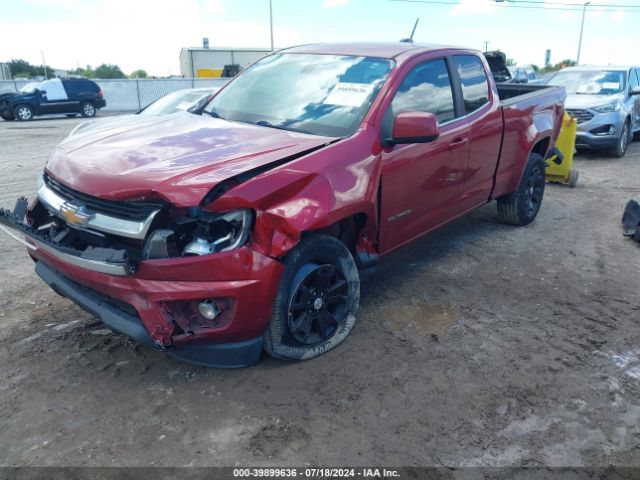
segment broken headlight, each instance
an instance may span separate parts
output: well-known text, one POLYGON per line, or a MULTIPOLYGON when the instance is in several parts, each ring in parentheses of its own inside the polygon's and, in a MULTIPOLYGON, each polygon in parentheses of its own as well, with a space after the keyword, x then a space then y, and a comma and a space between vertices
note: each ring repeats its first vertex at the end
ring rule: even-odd
POLYGON ((182 256, 195 255, 204 255, 232 250, 244 245, 249 239, 253 222, 253 211, 246 209, 228 212, 223 214, 202 214, 198 219, 198 224, 193 232, 193 237, 191 241, 185 245, 182 251, 182 256))
POLYGON ((246 244, 250 239, 254 218, 254 212, 248 209, 236 210, 224 213, 214 213, 203 211, 199 209, 190 209, 189 215, 176 220, 166 229, 159 229, 152 232, 146 241, 142 251, 142 257, 146 260, 183 256, 204 255, 223 252, 238 248, 246 244))

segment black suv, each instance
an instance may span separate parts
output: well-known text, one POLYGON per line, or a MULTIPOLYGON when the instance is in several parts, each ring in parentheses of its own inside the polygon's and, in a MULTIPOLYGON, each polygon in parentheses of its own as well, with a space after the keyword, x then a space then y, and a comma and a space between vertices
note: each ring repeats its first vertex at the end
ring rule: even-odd
POLYGON ((79 113, 85 117, 94 117, 97 110, 106 106, 102 90, 95 82, 85 79, 56 79, 39 82, 31 82, 22 87, 19 92, 0 94, 0 117, 7 121, 13 120, 24 121, 32 120, 34 116, 50 114, 66 114, 71 117, 79 113))

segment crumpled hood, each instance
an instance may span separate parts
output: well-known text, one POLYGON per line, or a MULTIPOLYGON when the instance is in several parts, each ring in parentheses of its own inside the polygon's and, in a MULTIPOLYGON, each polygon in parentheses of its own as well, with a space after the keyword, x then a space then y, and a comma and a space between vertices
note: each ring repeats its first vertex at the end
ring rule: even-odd
POLYGON ((127 121, 122 124, 111 123, 106 127, 67 137, 50 156, 45 168, 47 172, 59 181, 74 189, 90 195, 109 200, 155 199, 160 198, 179 206, 197 206, 211 188, 225 179, 318 148, 331 142, 334 138, 296 133, 277 129, 217 119, 206 115, 200 116, 181 112, 167 116, 146 118, 142 116, 136 121, 127 121))
POLYGON ((572 94, 567 96, 565 103, 565 108, 570 109, 587 109, 601 106, 616 102, 619 98, 619 95, 605 95, 583 94, 572 94))

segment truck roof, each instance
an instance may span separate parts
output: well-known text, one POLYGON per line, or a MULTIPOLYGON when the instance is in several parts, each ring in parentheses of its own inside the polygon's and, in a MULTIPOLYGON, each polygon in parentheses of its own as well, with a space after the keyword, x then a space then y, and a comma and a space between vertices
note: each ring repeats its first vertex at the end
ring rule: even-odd
POLYGON ((449 50, 453 49, 470 50, 458 47, 430 44, 424 44, 404 42, 393 42, 385 43, 381 42, 371 43, 366 42, 364 43, 341 43, 313 44, 297 46, 284 49, 279 51, 290 53, 324 54, 331 55, 346 55, 375 57, 392 59, 408 52, 415 54, 441 50, 449 50))

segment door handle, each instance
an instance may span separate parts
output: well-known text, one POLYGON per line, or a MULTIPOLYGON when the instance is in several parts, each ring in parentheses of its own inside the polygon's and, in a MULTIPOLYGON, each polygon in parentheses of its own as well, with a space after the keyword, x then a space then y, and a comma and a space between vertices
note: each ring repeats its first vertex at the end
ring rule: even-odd
POLYGON ((465 146, 468 142, 468 138, 456 138, 455 140, 451 142, 448 146, 449 150, 454 150, 459 149, 465 146))

